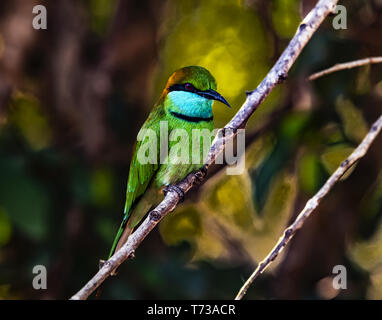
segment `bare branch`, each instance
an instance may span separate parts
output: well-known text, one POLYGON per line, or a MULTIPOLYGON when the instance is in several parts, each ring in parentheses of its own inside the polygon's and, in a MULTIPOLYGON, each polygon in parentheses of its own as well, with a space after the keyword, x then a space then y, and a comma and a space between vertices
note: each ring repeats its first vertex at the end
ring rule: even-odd
POLYGON ((321 77, 338 71, 355 68, 356 67, 365 66, 363 65, 382 63, 382 57, 368 57, 370 58, 366 58, 349 62, 334 65, 333 67, 329 68, 313 74, 308 77, 308 81, 309 79, 311 81, 321 77))
MULTIPOLYGON (((247 98, 243 105, 229 123, 222 129, 218 133, 213 142, 206 160, 204 168, 207 169, 213 164, 218 155, 224 151, 226 141, 233 138, 237 133, 237 129, 244 128, 248 120, 259 106, 275 87, 286 79, 289 71, 292 66, 309 40, 329 13, 333 12, 338 0, 320 0, 317 4, 305 18, 300 25, 296 33, 276 63, 257 88, 253 91, 247 93, 247 98)), ((82 299, 86 299, 111 273, 115 269, 132 254, 147 235, 165 215, 174 210, 180 200, 180 196, 175 191, 169 191, 166 195, 164 199, 154 210, 150 212, 145 220, 129 238, 122 248, 111 257, 91 280, 77 293, 71 299, 77 300, 82 299)), ((201 175, 192 173, 176 186, 186 193, 196 183, 201 179, 201 175)))
POLYGON ((359 145, 346 160, 344 160, 334 173, 330 177, 317 193, 307 202, 303 210, 299 214, 293 223, 287 228, 285 230, 283 235, 265 259, 259 263, 257 267, 242 287, 234 300, 241 300, 254 280, 274 261, 294 235, 297 230, 301 228, 305 221, 318 206, 321 201, 335 185, 348 169, 349 169, 360 159, 364 156, 371 145, 378 135, 382 128, 382 114, 377 121, 372 126, 368 133, 359 145))

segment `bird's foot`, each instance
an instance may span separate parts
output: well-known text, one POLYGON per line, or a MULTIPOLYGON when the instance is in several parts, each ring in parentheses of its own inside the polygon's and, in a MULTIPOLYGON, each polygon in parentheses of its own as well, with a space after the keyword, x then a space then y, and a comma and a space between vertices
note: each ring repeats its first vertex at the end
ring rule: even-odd
POLYGON ((194 173, 196 178, 195 183, 196 184, 198 185, 202 183, 207 173, 207 169, 204 165, 203 167, 194 173))
POLYGON ((164 195, 166 196, 167 193, 171 191, 177 193, 179 197, 179 202, 183 202, 184 200, 184 194, 183 190, 182 190, 178 187, 174 185, 169 185, 165 187, 163 191, 164 195))

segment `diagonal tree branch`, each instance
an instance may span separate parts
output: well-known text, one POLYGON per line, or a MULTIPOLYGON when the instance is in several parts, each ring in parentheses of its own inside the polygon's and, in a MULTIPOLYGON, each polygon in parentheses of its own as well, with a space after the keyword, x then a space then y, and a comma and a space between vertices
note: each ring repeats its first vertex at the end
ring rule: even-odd
POLYGON ((334 173, 330 177, 317 193, 307 202, 303 210, 299 214, 293 223, 287 228, 285 230, 283 235, 264 260, 259 263, 257 267, 239 291, 235 299, 236 300, 241 300, 254 280, 274 261, 294 235, 298 229, 300 229, 306 220, 317 207, 321 201, 341 178, 347 170, 351 168, 355 163, 365 155, 371 145, 378 135, 382 128, 382 114, 377 121, 372 126, 368 133, 363 140, 347 159, 343 161, 334 173))
POLYGON ((380 57, 371 57, 353 61, 344 63, 337 64, 332 67, 313 74, 308 77, 308 81, 309 79, 311 81, 321 77, 338 71, 355 68, 356 67, 365 66, 363 65, 382 63, 382 56, 378 56, 380 57))
MULTIPOLYGON (((301 52, 312 36, 329 13, 333 12, 338 0, 320 0, 305 18, 300 25, 296 33, 276 63, 257 88, 253 91, 247 93, 247 99, 239 110, 229 123, 222 129, 218 133, 213 142, 206 160, 204 168, 207 170, 224 150, 226 141, 237 135, 237 129, 244 128, 248 120, 274 88, 286 79, 289 71, 301 52)), ((143 222, 129 238, 122 248, 111 257, 91 280, 78 292, 70 299, 79 300, 86 299, 111 273, 115 269, 125 260, 133 256, 135 250, 162 218, 175 209, 180 200, 180 196, 174 191, 169 191, 162 202, 153 210, 149 213, 147 217, 143 222)), ((189 175, 177 185, 184 193, 188 192, 192 187, 205 176, 202 172, 194 173, 189 175)))

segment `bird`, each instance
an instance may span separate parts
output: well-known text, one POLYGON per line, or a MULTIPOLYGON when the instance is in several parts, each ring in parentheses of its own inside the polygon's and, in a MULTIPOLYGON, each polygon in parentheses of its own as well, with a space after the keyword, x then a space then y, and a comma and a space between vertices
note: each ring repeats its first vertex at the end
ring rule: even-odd
MULTIPOLYGON (((193 150, 191 138, 193 129, 214 131, 214 126, 212 106, 214 101, 218 101, 230 107, 226 99, 218 93, 216 80, 206 68, 199 66, 188 66, 179 69, 171 74, 158 101, 139 131, 129 170, 123 219, 118 230, 109 253, 108 260, 125 244, 135 227, 142 221, 146 214, 160 202, 166 192, 192 172, 199 170, 203 167, 203 158, 199 157, 200 161, 191 161, 190 156, 203 150, 197 146, 193 150), (168 136, 178 129, 188 134, 187 142, 183 144, 168 136), (182 149, 191 153, 186 161, 179 161, 178 154, 172 152, 178 142, 177 150, 182 149), (146 155, 145 151, 148 146, 154 148, 152 161, 142 161, 140 155, 146 155), (154 133, 155 140, 139 139, 146 132, 154 133), (167 131, 160 129, 164 122, 167 127, 167 131), (161 146, 165 152, 165 160, 163 156, 161 146), (167 141, 167 146, 162 145, 167 141)), ((184 194, 179 188, 175 187, 175 191, 183 198, 184 194)))

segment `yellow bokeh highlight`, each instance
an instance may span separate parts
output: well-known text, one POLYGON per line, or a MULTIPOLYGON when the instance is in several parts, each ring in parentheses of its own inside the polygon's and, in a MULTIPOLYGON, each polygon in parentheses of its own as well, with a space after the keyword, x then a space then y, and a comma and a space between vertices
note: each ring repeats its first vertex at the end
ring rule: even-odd
POLYGON ((11 104, 11 108, 9 118, 10 123, 14 124, 19 130, 21 134, 32 149, 36 151, 49 147, 52 140, 52 134, 47 117, 41 109, 39 101, 34 97, 30 95, 19 92, 16 92, 13 97, 11 104))

